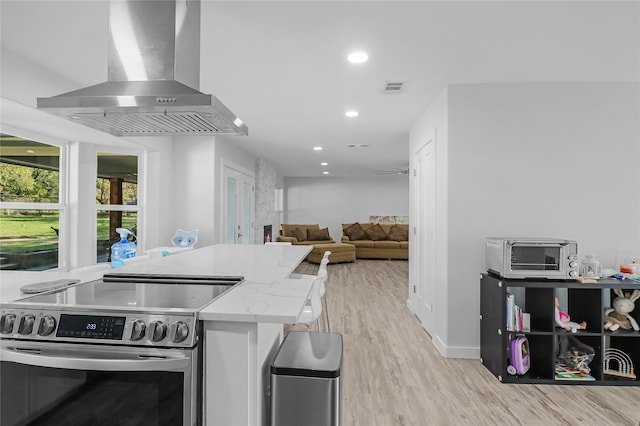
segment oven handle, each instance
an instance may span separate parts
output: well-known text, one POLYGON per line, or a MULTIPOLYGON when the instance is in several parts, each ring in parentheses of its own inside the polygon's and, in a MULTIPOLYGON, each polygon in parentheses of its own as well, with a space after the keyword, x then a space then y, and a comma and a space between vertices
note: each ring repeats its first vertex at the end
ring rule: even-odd
POLYGON ((521 246, 528 247, 542 246, 545 247, 563 247, 568 245, 568 242, 550 242, 528 241, 524 241, 510 241, 508 242, 510 246, 517 247, 521 246))
POLYGON ((18 348, 0 348, 0 360, 35 366, 77 370, 98 371, 157 371, 184 370, 189 364, 189 358, 185 356, 177 356, 165 358, 156 357, 152 356, 148 357, 142 356, 137 359, 81 358, 83 357, 62 357, 38 354, 30 350, 21 350, 18 348))

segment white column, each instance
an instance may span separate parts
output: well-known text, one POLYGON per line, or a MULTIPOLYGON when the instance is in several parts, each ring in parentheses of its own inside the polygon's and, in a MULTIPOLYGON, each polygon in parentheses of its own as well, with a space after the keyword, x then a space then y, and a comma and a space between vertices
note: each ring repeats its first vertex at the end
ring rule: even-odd
POLYGON ((204 390, 203 394, 204 424, 208 426, 254 426, 268 425, 269 401, 270 365, 282 339, 282 324, 204 321, 204 390))

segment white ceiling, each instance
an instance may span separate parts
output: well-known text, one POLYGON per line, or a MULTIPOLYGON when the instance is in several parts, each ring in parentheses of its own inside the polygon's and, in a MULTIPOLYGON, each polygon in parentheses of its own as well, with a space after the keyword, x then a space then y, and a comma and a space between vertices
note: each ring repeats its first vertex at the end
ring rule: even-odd
MULTIPOLYGON (((321 176, 320 161, 328 161, 331 176, 374 176, 375 171, 408 167, 409 129, 446 84, 518 82, 638 81, 640 74, 640 19, 638 2, 590 1, 468 1, 352 1, 285 2, 263 1, 202 1, 201 92, 214 94, 249 126, 249 137, 228 137, 244 150, 267 160, 284 176, 321 176), (361 66, 348 63, 345 56, 354 48, 368 51, 370 60, 361 66), (380 93, 386 81, 401 81, 406 84, 403 94, 387 95, 380 93), (360 116, 352 120, 343 116, 346 109, 358 109, 360 116), (368 144, 366 148, 347 148, 347 144, 368 144), (325 148, 319 153, 311 150, 316 144, 325 148)), ((107 80, 107 1, 15 1, 1 0, 2 48, 9 49, 77 84, 77 89, 107 80)), ((42 97, 63 93, 63 89, 52 93, 41 93, 42 97)))

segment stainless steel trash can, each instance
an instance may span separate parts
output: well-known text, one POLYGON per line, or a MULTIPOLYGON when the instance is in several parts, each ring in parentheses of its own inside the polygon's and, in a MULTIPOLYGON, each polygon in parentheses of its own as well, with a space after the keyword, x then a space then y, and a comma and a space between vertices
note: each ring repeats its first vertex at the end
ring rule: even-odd
POLYGON ((283 341, 271 365, 271 426, 339 426, 341 407, 341 373, 343 353, 343 344, 342 335, 337 333, 303 332, 289 332, 283 341))

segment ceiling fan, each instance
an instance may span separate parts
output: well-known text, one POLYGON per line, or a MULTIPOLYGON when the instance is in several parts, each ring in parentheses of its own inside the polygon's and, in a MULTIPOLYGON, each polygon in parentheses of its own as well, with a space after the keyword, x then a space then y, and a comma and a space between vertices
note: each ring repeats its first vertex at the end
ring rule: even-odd
POLYGON ((408 175, 408 171, 409 172, 408 168, 392 168, 391 169, 383 170, 379 170, 375 171, 376 176, 377 175, 408 175))

